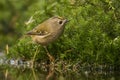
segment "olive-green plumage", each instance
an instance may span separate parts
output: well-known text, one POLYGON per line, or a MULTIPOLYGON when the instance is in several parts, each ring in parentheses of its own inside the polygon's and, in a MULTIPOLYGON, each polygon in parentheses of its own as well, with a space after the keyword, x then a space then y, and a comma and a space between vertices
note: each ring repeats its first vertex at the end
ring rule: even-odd
MULTIPOLYGON (((32 37, 33 41, 42 45, 43 45, 46 51, 50 61, 53 62, 54 62, 54 57, 49 54, 49 51, 48 51, 46 46, 50 43, 57 39, 62 33, 63 33, 65 24, 67 21, 68 20, 61 17, 52 17, 42 23, 40 24, 32 30, 28 32, 27 31, 27 35, 30 35, 32 37)), ((34 57, 36 55, 35 53, 34 57)))
POLYGON ((53 17, 51 18, 50 18, 42 23, 40 24, 32 30, 27 33, 27 35, 31 35, 34 42, 38 43, 44 46, 45 46, 57 39, 62 33, 63 33, 65 24, 67 21, 66 19, 59 17, 53 17))

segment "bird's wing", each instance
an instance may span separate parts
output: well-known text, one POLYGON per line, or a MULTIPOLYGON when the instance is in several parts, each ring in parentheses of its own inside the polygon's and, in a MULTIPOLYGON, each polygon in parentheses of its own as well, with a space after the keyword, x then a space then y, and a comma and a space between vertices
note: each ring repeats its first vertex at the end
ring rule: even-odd
POLYGON ((38 36, 36 35, 41 36, 46 36, 51 35, 51 29, 48 28, 50 27, 48 27, 43 23, 39 25, 32 30, 28 32, 27 31, 27 35, 35 35, 38 36), (40 26, 43 25, 45 26, 40 26))
POLYGON ((43 36, 49 34, 49 32, 45 31, 36 31, 38 32, 32 30, 28 32, 25 34, 30 35, 34 35, 43 36))

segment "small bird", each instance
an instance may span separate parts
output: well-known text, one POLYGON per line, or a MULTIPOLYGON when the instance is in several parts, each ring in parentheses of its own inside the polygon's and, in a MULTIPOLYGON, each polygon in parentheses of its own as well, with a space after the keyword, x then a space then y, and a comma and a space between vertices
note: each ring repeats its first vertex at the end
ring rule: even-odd
POLYGON ((54 57, 50 55, 49 51, 48 51, 46 46, 57 39, 59 37, 61 37, 59 36, 63 33, 65 26, 66 22, 68 22, 68 20, 64 18, 56 16, 52 17, 40 24, 36 27, 31 30, 32 31, 26 32, 28 33, 26 34, 31 36, 33 41, 41 45, 45 48, 46 51, 50 61, 54 61, 54 57))

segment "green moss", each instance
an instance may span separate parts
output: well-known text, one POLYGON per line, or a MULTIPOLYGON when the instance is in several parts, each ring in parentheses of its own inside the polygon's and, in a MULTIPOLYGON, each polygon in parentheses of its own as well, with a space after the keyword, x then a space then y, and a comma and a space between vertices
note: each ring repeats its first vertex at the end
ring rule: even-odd
MULTIPOLYGON (((62 60, 71 61, 71 63, 76 61, 80 61, 85 63, 96 64, 100 64, 119 65, 120 61, 119 56, 120 45, 119 40, 120 42, 119 33, 119 29, 120 25, 119 23, 120 19, 119 17, 120 12, 118 7, 120 6, 118 0, 110 1, 113 3, 109 3, 109 1, 105 1, 97 0, 97 2, 93 1, 95 0, 89 1, 78 1, 72 2, 68 0, 64 1, 63 0, 57 1, 53 0, 49 1, 43 1, 39 0, 32 3, 27 8, 23 14, 21 9, 24 8, 22 5, 20 11, 22 19, 21 17, 17 22, 18 23, 16 28, 15 28, 18 33, 22 36, 28 31, 30 30, 46 19, 52 16, 57 15, 65 17, 71 21, 66 25, 64 33, 60 38, 53 43, 51 43, 48 47, 50 54, 54 56, 56 60, 62 60), (31 17, 32 17, 33 22, 32 22, 27 25, 23 24, 31 17)), ((36 61, 37 60, 48 60, 48 58, 45 51, 43 47, 37 44, 32 43, 32 39, 26 36, 21 38, 10 48, 8 56, 11 57, 23 58, 28 59, 32 59, 34 54, 37 53, 36 61)))

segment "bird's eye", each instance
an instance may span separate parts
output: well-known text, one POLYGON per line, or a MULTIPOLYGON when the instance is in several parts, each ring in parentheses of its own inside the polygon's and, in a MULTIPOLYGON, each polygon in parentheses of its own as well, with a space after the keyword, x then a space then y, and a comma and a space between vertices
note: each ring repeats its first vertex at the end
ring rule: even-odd
POLYGON ((62 24, 62 21, 59 21, 59 24, 62 24))

